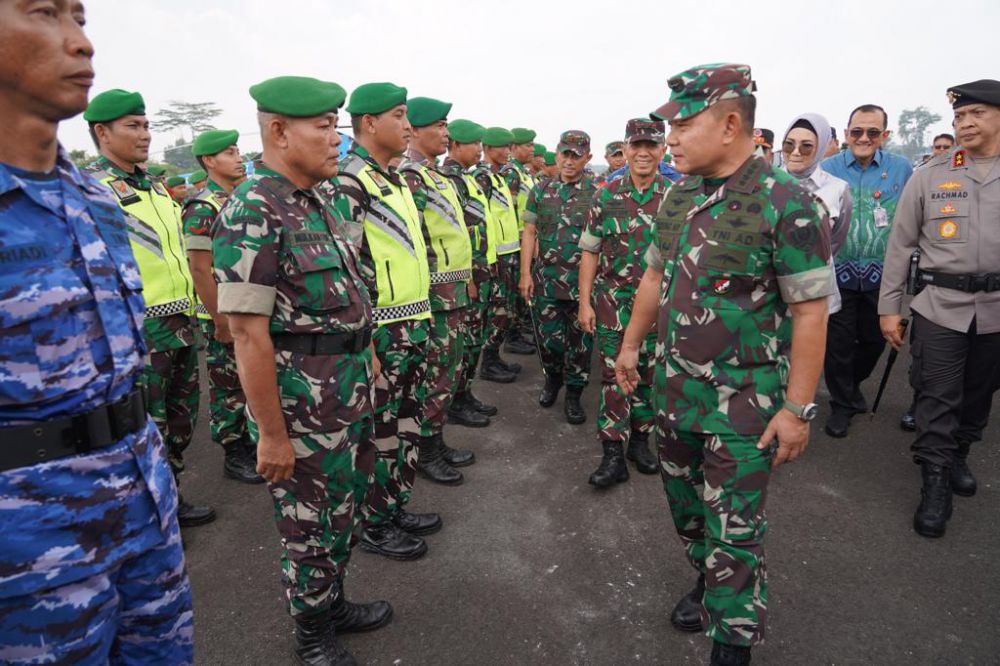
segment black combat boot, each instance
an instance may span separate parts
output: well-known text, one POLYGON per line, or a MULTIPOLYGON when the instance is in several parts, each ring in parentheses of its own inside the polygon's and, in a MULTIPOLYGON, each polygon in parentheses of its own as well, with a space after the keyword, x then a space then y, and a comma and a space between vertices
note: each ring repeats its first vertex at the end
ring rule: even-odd
POLYGON ((423 556, 427 551, 427 544, 423 539, 399 528, 391 520, 377 524, 364 527, 359 543, 364 550, 395 560, 406 561, 417 559, 423 556))
POLYGON ((703 573, 698 577, 695 588, 680 599, 675 606, 670 617, 671 624, 677 629, 681 631, 694 633, 703 631, 702 616, 703 602, 705 587, 705 577, 703 573))
POLYGON ((713 641, 713 647, 710 660, 710 666, 748 666, 751 662, 751 648, 747 646, 739 646, 713 641))
POLYGON ((949 468, 924 462, 922 466, 923 485, 921 491, 921 501, 914 516, 914 530, 920 535, 931 538, 937 538, 944 535, 947 523, 952 514, 952 500, 951 473, 949 468))
POLYGON ((586 420, 586 415, 580 402, 583 390, 583 387, 567 386, 564 401, 564 412, 568 423, 574 425, 583 424, 586 420))
POLYGON ((417 469, 431 481, 446 485, 460 485, 464 479, 462 473, 450 466, 444 457, 445 451, 441 434, 428 437, 422 437, 418 445, 418 454, 417 469))
POLYGON ((959 442, 959 447, 952 465, 951 472, 951 486, 954 494, 963 497, 970 497, 975 495, 977 490, 977 482, 968 466, 967 461, 970 449, 970 444, 966 442, 959 442))
POLYGON ((476 397, 470 388, 465 395, 467 404, 471 405, 475 410, 487 416, 493 416, 498 413, 498 409, 496 406, 485 403, 476 397))
POLYGON ((626 454, 626 458, 634 463, 636 470, 643 474, 655 474, 658 470, 658 463, 657 459, 649 449, 648 442, 648 433, 642 433, 632 430, 626 454))
POLYGON ((475 454, 469 450, 461 450, 450 447, 443 439, 443 433, 440 433, 435 436, 440 439, 440 445, 443 451, 443 460, 450 466, 454 468, 469 466, 475 463, 475 454))
POLYGON ((443 522, 439 514, 435 513, 412 513, 407 511, 403 508, 398 508, 393 514, 391 518, 393 523, 400 529, 414 535, 423 536, 438 532, 443 527, 443 522))
POLYGON ((561 375, 555 372, 545 372, 545 383, 538 400, 541 407, 548 408, 555 404, 559 392, 563 384, 561 375))
POLYGON ((504 350, 508 353, 523 355, 531 355, 535 353, 535 346, 527 341, 521 334, 517 328, 512 328, 507 337, 507 341, 504 350))
POLYGON ((393 615, 393 609, 387 601, 382 600, 361 604, 347 601, 343 589, 342 583, 338 581, 334 586, 333 601, 330 610, 330 614, 333 620, 336 633, 340 634, 365 632, 374 630, 384 626, 389 623, 393 615))
POLYGON ((498 350, 483 349, 479 372, 479 377, 484 380, 500 383, 513 383, 516 379, 516 374, 507 370, 500 359, 498 350))
POLYGON ((178 503, 177 516, 178 522, 181 527, 190 527, 202 525, 213 522, 216 518, 216 514, 213 508, 209 506, 193 505, 185 501, 182 495, 178 494, 178 503))
POLYGON ((588 483, 598 488, 606 488, 618 483, 626 482, 629 478, 629 474, 622 451, 622 442, 606 440, 602 442, 603 456, 599 467, 589 477, 588 483))
POLYGON ((356 661, 337 639, 333 618, 329 612, 325 611, 319 614, 296 619, 295 624, 296 647, 294 652, 297 663, 307 666, 356 666, 356 661))
POLYGON ((497 357, 500 367, 509 372, 515 375, 515 376, 521 372, 522 367, 519 363, 513 362, 508 362, 503 359, 498 353, 497 357))
POLYGON ((252 453, 245 440, 238 440, 224 445, 225 454, 223 471, 225 477, 249 484, 257 484, 262 483, 266 480, 256 472, 255 449, 252 453))
POLYGON ((448 422, 467 427, 487 427, 491 422, 488 416, 478 411, 469 401, 466 394, 457 394, 448 409, 448 422))

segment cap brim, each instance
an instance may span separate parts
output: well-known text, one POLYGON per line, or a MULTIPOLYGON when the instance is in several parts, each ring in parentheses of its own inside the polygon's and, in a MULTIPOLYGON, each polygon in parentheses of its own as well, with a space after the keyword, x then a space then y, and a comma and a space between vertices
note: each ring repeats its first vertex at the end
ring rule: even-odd
POLYGON ((633 143, 641 141, 650 141, 656 143, 663 143, 665 140, 665 136, 661 133, 656 133, 652 134, 646 133, 639 133, 626 138, 627 143, 633 143))
POLYGON ((557 148, 557 152, 561 154, 566 151, 572 152, 578 156, 584 156, 587 152, 586 150, 578 146, 572 145, 560 144, 557 148))

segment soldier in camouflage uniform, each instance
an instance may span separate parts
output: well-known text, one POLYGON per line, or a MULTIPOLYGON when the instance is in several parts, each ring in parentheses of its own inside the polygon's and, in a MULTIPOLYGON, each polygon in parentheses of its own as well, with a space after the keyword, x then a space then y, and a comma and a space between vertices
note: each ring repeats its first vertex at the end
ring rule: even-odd
POLYGON ((58 120, 79 114, 87 104, 87 85, 66 85, 66 72, 89 71, 93 48, 79 27, 84 9, 77 3, 52 4, 55 20, 38 21, 36 4, 0 2, 0 40, 6 55, 0 62, 0 122, 5 128, 32 127, 32 132, 10 132, 0 144, 0 335, 0 643, 2 664, 193 664, 191 594, 176 514, 177 496, 165 450, 154 422, 146 416, 138 381, 144 364, 142 283, 130 246, 125 219, 107 188, 79 171, 57 142, 58 120))
POLYGON ((537 238, 539 255, 533 267, 531 252, 522 252, 520 272, 520 293, 531 306, 538 329, 539 349, 546 380, 538 401, 542 407, 552 406, 564 382, 567 388, 564 403, 567 422, 580 425, 587 419, 579 400, 589 377, 594 336, 578 327, 578 283, 581 254, 579 243, 596 188, 594 181, 584 175, 583 169, 591 157, 589 134, 572 129, 561 135, 557 150, 562 156, 560 176, 536 187, 529 194, 524 218, 525 226, 522 243, 527 248, 534 248, 537 238))
MULTIPOLYGON (((149 354, 143 377, 147 409, 162 434, 176 479, 184 469, 183 453, 192 441, 199 404, 199 385, 196 329, 193 321, 194 303, 193 281, 186 258, 180 210, 159 181, 150 179, 139 165, 147 161, 150 132, 143 99, 140 94, 115 89, 94 96, 84 115, 101 156, 88 170, 110 189, 126 216, 132 246, 142 278, 146 306, 144 329, 149 354)), ((215 512, 211 507, 188 504, 181 496, 177 515, 182 526, 201 525, 215 520, 215 512)))
POLYGON ((208 130, 195 139, 192 152, 209 174, 207 186, 188 200, 183 209, 183 224, 191 272, 199 302, 196 307, 196 317, 204 339, 210 396, 209 405, 211 438, 225 450, 224 476, 246 483, 263 483, 264 479, 256 471, 256 450, 246 431, 245 410, 245 397, 237 374, 231 334, 226 317, 217 311, 217 289, 212 264, 211 226, 229 194, 246 177, 237 144, 239 133, 235 130, 208 130))
POLYGON ((620 383, 627 393, 639 386, 638 360, 640 345, 655 322, 658 335, 655 386, 659 425, 661 471, 675 526, 699 575, 696 587, 677 604, 670 619, 676 628, 690 632, 706 628, 713 641, 712 665, 749 664, 750 646, 764 639, 767 590, 764 565, 765 503, 771 468, 798 457, 808 443, 809 423, 818 410, 812 401, 822 366, 828 297, 833 291, 828 217, 821 205, 788 174, 753 156, 754 85, 747 65, 698 66, 670 79, 671 99, 652 115, 671 124, 667 142, 680 170, 688 175, 670 188, 655 217, 658 239, 647 251, 647 264, 615 369, 620 383))
POLYGON ((447 116, 452 105, 432 98, 418 97, 407 101, 407 114, 413 133, 408 152, 399 170, 411 192, 420 214, 430 273, 431 332, 426 351, 426 369, 423 382, 417 389, 421 450, 442 450, 444 455, 418 457, 418 467, 431 481, 453 485, 463 477, 455 468, 473 464, 476 456, 470 451, 455 450, 444 442, 443 431, 458 378, 461 372, 466 336, 464 328, 470 303, 472 250, 458 191, 436 164, 436 159, 448 150, 447 116))
POLYGON ((453 402, 448 413, 449 422, 475 427, 490 424, 489 417, 498 413, 497 407, 481 402, 472 391, 472 383, 486 337, 490 300, 497 269, 496 234, 489 211, 489 199, 479 184, 467 171, 480 162, 482 154, 482 138, 485 128, 468 120, 458 119, 448 124, 449 147, 448 154, 439 171, 448 177, 458 193, 472 249, 472 278, 470 282, 470 303, 465 324, 465 351, 453 402))
POLYGON ((357 265, 357 253, 345 215, 346 205, 330 187, 317 187, 335 176, 338 153, 337 113, 347 94, 339 85, 303 77, 277 77, 250 87, 256 102, 264 151, 250 178, 233 191, 212 229, 219 312, 228 315, 241 379, 247 398, 251 433, 257 441, 258 471, 268 481, 283 549, 282 561, 288 608, 295 621, 299 663, 322 665, 355 663, 336 639, 335 633, 370 630, 388 623, 393 609, 385 602, 354 604, 345 600, 342 581, 363 509, 374 464, 374 432, 371 386, 376 371, 371 350, 372 307, 357 265))
POLYGON ((506 181, 500 172, 510 159, 510 147, 514 140, 513 134, 508 130, 498 127, 489 127, 484 130, 482 141, 484 160, 473 169, 472 174, 489 201, 488 214, 493 218, 493 227, 496 232, 497 267, 490 304, 490 319, 487 329, 487 337, 483 348, 480 378, 500 383, 512 383, 522 368, 518 363, 506 363, 500 356, 500 347, 512 325, 513 312, 518 279, 520 248, 520 224, 517 213, 516 201, 506 181))
POLYGON ((407 185, 388 163, 406 150, 411 130, 406 114, 406 89, 389 83, 368 83, 353 90, 347 110, 351 114, 355 143, 341 164, 339 190, 346 199, 360 255, 361 273, 374 306, 374 344, 383 372, 375 386, 376 445, 377 457, 374 478, 368 500, 361 546, 367 551, 398 560, 411 560, 424 556, 428 546, 422 537, 440 530, 443 522, 437 513, 418 514, 405 511, 412 494, 419 459, 423 470, 432 469, 460 484, 462 476, 444 460, 445 451, 437 441, 421 438, 419 389, 425 381, 427 348, 431 336, 430 271, 419 211, 407 185))
MULTIPOLYGON (((535 184, 535 180, 529 169, 533 156, 536 131, 525 128, 514 128, 510 131, 513 137, 510 160, 500 168, 500 173, 506 182, 516 203, 520 232, 524 227, 524 218, 528 197, 535 184)), ((508 334, 505 349, 508 353, 531 355, 536 353, 533 328, 527 306, 519 291, 515 289, 513 305, 513 319, 508 334)))
POLYGON ((641 473, 654 475, 659 467, 648 447, 648 438, 653 429, 652 381, 656 336, 651 331, 643 342, 639 362, 640 385, 627 397, 616 383, 614 368, 623 332, 628 324, 636 289, 645 270, 645 254, 655 235, 653 218, 670 183, 656 169, 665 151, 663 121, 639 118, 628 121, 623 150, 630 166, 630 175, 600 189, 594 198, 580 242, 581 250, 579 324, 583 331, 596 334, 602 365, 602 389, 597 424, 604 455, 599 467, 590 477, 589 483, 601 489, 630 478, 624 459, 632 460, 641 473), (623 457, 623 442, 629 443, 627 451, 623 457), (591 298, 596 277, 596 297, 591 298))
POLYGON ((543 174, 544 160, 544 156, 547 150, 544 145, 537 142, 533 144, 533 152, 531 162, 527 165, 530 175, 537 180, 538 177, 543 174))

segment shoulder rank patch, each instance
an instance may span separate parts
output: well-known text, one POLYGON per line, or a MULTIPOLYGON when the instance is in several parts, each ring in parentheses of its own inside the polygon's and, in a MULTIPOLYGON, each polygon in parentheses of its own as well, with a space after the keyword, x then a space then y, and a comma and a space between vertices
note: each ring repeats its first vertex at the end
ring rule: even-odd
POLYGON ((123 179, 120 178, 109 181, 109 186, 116 197, 122 205, 127 205, 138 202, 140 198, 133 188, 123 179))
POLYGON ((954 153, 953 160, 953 167, 955 168, 964 167, 966 163, 966 155, 964 149, 960 149, 954 153))
POLYGON ((964 186, 960 183, 953 181, 949 181, 936 185, 937 189, 945 191, 950 191, 960 189, 964 186))

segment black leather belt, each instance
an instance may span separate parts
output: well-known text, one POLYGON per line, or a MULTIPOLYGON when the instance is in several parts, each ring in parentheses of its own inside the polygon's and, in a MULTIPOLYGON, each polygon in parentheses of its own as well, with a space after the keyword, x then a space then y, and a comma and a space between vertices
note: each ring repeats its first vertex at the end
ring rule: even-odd
POLYGON ((371 341, 371 329, 356 332, 335 334, 273 334, 272 339, 275 349, 309 355, 331 355, 362 352, 368 347, 371 341))
POLYGON ((83 414, 20 426, 0 427, 0 471, 15 469, 107 447, 140 430, 146 423, 146 409, 141 392, 137 389, 116 403, 105 405, 83 414))
POLYGON ((960 291, 968 293, 1000 291, 1000 273, 980 274, 952 274, 935 271, 919 270, 919 281, 924 285, 931 285, 960 291))

